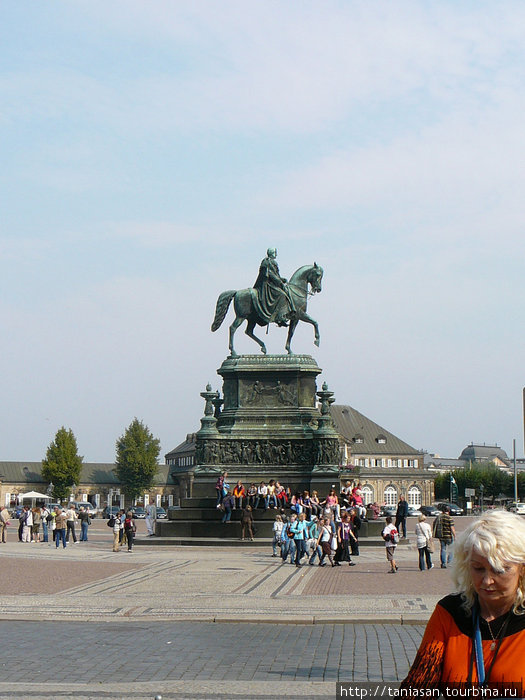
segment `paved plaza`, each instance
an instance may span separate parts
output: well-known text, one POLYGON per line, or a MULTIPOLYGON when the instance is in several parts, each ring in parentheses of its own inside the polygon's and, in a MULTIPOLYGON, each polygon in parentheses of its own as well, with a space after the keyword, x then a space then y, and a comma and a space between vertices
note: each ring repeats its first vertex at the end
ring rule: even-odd
MULTIPOLYGON (((18 544, 14 528, 10 528, 8 544, 0 545, 0 635, 9 642, 0 660, 0 697, 153 698, 160 693, 164 698, 291 697, 334 697, 336 680, 363 682, 370 680, 396 683, 403 678, 413 658, 426 622, 438 599, 451 590, 449 571, 438 568, 420 573, 417 567, 417 552, 411 544, 398 547, 399 574, 389 575, 383 547, 362 547, 355 567, 290 566, 271 556, 271 548, 241 547, 136 547, 132 553, 111 551, 111 532, 100 519, 91 528, 89 542, 58 549, 46 544, 18 544)), ((139 523, 139 537, 145 536, 143 523, 139 523)))

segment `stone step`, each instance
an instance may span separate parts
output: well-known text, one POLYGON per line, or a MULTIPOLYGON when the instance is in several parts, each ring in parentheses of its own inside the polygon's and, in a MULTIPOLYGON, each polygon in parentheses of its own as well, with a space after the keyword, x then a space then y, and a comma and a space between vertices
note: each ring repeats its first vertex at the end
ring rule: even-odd
MULTIPOLYGON (((137 537, 134 541, 134 545, 173 546, 200 546, 255 547, 264 547, 271 548, 272 538, 264 537, 256 537, 254 541, 246 540, 242 541, 237 537, 231 537, 231 533, 228 533, 228 537, 221 538, 215 537, 167 537, 163 536, 149 537, 137 537)), ((372 547, 384 547, 384 541, 379 538, 369 538, 365 540, 360 540, 360 549, 372 547)), ((409 540, 402 540, 399 546, 405 546, 409 544, 409 540)))
MULTIPOLYGON (((173 509, 169 509, 169 521, 194 520, 209 520, 213 521, 222 519, 224 511, 214 508, 195 508, 173 509)), ((274 509, 269 509, 265 512, 263 508, 252 511, 255 521, 265 520, 273 522, 279 511, 274 509)), ((231 515, 231 520, 239 520, 241 516, 241 509, 233 509, 231 515)))

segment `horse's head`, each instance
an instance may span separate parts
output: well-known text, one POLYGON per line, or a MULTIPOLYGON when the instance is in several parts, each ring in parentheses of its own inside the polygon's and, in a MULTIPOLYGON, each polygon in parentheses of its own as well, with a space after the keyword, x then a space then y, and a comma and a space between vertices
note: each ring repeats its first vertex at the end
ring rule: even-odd
POLYGON ((321 283, 323 275, 323 268, 319 266, 315 261, 308 278, 313 293, 317 293, 322 291, 322 285, 321 283))

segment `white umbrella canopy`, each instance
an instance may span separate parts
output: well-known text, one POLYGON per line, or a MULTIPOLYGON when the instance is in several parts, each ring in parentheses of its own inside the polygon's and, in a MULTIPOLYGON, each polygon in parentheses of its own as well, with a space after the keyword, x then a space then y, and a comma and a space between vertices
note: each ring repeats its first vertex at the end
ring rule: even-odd
POLYGON ((18 496, 19 500, 30 499, 41 499, 50 500, 51 498, 50 496, 35 491, 31 491, 24 494, 19 494, 18 496))

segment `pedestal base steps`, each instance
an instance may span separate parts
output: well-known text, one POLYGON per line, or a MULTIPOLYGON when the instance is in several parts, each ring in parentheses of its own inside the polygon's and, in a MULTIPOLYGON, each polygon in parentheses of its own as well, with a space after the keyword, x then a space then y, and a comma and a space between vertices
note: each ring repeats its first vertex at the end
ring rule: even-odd
MULTIPOLYGON (((156 525, 156 536, 163 538, 204 538, 225 539, 241 536, 240 509, 232 510, 231 519, 229 523, 222 523, 223 511, 216 508, 216 499, 210 498, 190 498, 182 500, 180 508, 169 508, 167 520, 157 520, 156 525)), ((267 510, 260 508, 253 511, 255 528, 254 539, 271 539, 273 535, 273 524, 279 511, 271 508, 267 510)), ((385 524, 383 520, 362 522, 360 534, 360 539, 380 536, 385 524)), ((291 511, 287 509, 285 514, 289 515, 291 511)))

